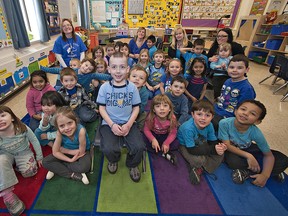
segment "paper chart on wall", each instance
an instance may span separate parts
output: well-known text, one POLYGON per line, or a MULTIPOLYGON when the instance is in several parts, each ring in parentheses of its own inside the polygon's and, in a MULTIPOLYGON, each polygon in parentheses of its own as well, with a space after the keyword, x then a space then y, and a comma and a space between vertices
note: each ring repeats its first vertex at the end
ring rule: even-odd
POLYGON ((7 25, 5 21, 5 17, 4 16, 2 7, 0 7, 0 20, 1 18, 0 25, 0 49, 3 48, 8 47, 13 45, 12 40, 10 37, 8 30, 7 25))
POLYGON ((93 22, 106 22, 106 10, 105 1, 95 1, 97 2, 92 2, 92 18, 93 22))

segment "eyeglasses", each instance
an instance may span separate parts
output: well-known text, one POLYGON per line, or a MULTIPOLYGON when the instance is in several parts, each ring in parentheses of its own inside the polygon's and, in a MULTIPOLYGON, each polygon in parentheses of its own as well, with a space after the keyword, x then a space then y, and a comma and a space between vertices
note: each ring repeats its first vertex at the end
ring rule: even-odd
POLYGON ((218 35, 215 37, 220 38, 225 38, 229 36, 227 35, 218 35))

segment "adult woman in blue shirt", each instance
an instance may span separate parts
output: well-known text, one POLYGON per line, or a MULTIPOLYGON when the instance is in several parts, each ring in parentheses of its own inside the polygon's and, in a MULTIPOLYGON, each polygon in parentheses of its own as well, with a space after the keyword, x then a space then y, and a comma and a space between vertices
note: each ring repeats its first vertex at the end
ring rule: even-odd
POLYGON ((143 27, 139 27, 137 31, 137 33, 135 38, 130 40, 129 45, 130 52, 129 57, 133 58, 136 61, 134 62, 138 62, 139 54, 142 49, 149 49, 147 45, 146 38, 146 29, 143 27))

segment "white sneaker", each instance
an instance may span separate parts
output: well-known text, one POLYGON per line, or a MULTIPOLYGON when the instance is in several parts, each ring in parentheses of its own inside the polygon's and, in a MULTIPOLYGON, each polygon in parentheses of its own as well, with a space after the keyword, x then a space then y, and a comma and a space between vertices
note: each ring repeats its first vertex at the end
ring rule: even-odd
POLYGON ((48 173, 46 175, 46 179, 49 180, 53 178, 54 177, 54 173, 50 171, 48 171, 48 173))
POLYGON ((89 184, 89 181, 85 173, 81 173, 82 177, 82 181, 85 185, 89 184))

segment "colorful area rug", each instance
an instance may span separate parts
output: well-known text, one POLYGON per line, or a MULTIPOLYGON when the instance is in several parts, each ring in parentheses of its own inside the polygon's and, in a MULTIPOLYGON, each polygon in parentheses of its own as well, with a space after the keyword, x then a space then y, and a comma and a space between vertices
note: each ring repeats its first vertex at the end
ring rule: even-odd
MULTIPOLYGON (((36 176, 25 179, 18 175, 19 183, 15 187, 15 192, 25 203, 26 209, 23 215, 43 216, 48 215, 152 215, 158 214, 163 215, 270 215, 284 216, 288 215, 288 176, 284 183, 280 183, 273 179, 270 179, 265 188, 258 188, 247 181, 242 185, 237 185, 231 182, 231 171, 223 163, 215 173, 218 179, 214 180, 210 177, 205 175, 201 177, 201 184, 196 186, 190 184, 186 164, 184 160, 178 152, 175 153, 179 161, 176 166, 173 165, 163 157, 153 154, 148 153, 147 168, 146 173, 142 173, 142 177, 140 183, 134 183, 129 176, 129 171, 125 164, 127 152, 123 149, 122 154, 117 173, 114 175, 109 174, 107 170, 107 161, 103 156, 99 149, 95 147, 94 168, 93 172, 87 174, 91 184, 87 185, 68 179, 66 179, 56 176, 49 180, 45 180, 45 176, 47 172, 44 168, 40 168, 36 176)), ((93 140, 97 123, 86 126, 90 139, 93 140)), ((0 199, 0 216, 9 214, 4 204, 2 199, 0 199)), ((51 153, 51 147, 43 147, 44 156, 51 153)))

